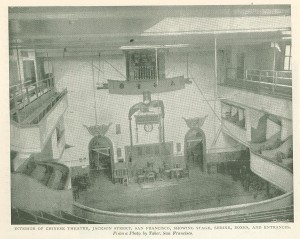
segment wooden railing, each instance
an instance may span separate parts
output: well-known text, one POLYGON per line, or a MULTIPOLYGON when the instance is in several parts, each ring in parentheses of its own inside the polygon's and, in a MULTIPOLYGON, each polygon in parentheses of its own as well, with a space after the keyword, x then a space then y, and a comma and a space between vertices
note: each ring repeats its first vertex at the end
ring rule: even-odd
POLYGON ((92 220, 96 221, 100 221, 104 223, 150 223, 154 224, 167 223, 180 223, 199 222, 204 221, 210 219, 223 217, 240 215, 259 212, 264 211, 285 208, 292 205, 293 197, 293 193, 286 193, 277 197, 258 202, 237 205, 203 209, 182 211, 182 212, 154 213, 130 213, 116 212, 106 211, 89 207, 75 202, 73 205, 73 210, 74 214, 92 220))
POLYGON ((291 98, 292 92, 292 71, 281 71, 265 70, 249 69, 242 71, 236 68, 227 68, 226 73, 226 77, 225 84, 228 85, 254 91, 258 93, 269 94, 276 96, 281 96, 291 98))
POLYGON ((23 125, 32 125, 39 124, 43 119, 46 115, 48 115, 51 110, 60 102, 62 98, 64 98, 67 93, 66 89, 61 92, 54 92, 52 93, 50 98, 45 99, 41 100, 40 104, 38 104, 35 108, 34 106, 34 111, 30 110, 23 109, 19 110, 11 110, 11 120, 12 120, 23 125))
POLYGON ((10 101, 10 107, 11 117, 14 121, 19 122, 23 121, 22 120, 21 111, 25 109, 26 107, 32 103, 37 101, 37 100, 41 99, 42 96, 54 90, 55 87, 53 74, 49 76, 49 77, 39 81, 33 83, 27 82, 15 85, 9 87, 10 101))
POLYGON ((27 119, 26 119, 25 123, 34 124, 39 124, 48 113, 56 106, 67 93, 67 91, 66 89, 61 92, 53 96, 49 101, 45 102, 45 103, 42 108, 40 108, 39 112, 35 112, 35 114, 31 117, 27 119))
POLYGON ((139 67, 135 67, 133 71, 132 72, 131 79, 134 80, 152 80, 156 79, 156 68, 152 66, 141 66, 139 67))
POLYGON ((27 117, 23 121, 19 123, 12 119, 10 123, 11 141, 11 148, 17 151, 21 151, 30 153, 37 152, 41 152, 41 150, 45 145, 47 140, 52 133, 61 117, 67 109, 68 105, 67 94, 66 90, 58 94, 53 94, 55 95, 43 103, 44 104, 36 109, 27 117))

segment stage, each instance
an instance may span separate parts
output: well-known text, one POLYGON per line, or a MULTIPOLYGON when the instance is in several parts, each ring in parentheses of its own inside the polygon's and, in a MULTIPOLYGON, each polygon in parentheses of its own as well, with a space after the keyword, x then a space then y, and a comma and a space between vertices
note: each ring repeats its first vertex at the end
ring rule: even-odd
POLYGON ((212 208, 240 204, 255 202, 267 199, 267 196, 264 190, 259 191, 255 190, 246 191, 242 185, 241 181, 234 181, 231 176, 219 174, 208 174, 204 173, 198 168, 191 168, 189 177, 168 179, 168 180, 146 182, 140 183, 129 183, 127 186, 118 182, 114 184, 110 179, 108 170, 91 170, 89 175, 90 185, 86 190, 80 192, 77 202, 90 207, 107 211, 138 213, 155 213, 166 212, 185 211, 199 209, 212 208))

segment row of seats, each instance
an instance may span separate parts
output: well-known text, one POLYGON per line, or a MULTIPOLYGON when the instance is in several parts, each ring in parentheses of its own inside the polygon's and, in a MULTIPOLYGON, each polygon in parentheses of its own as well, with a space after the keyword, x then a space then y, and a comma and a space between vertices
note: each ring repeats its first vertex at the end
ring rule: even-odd
POLYGON ((235 215, 226 216, 215 218, 205 219, 193 221, 185 222, 186 223, 251 223, 256 222, 254 223, 263 222, 271 222, 280 221, 293 222, 294 218, 294 210, 293 206, 290 206, 285 208, 279 209, 275 209, 271 210, 252 213, 235 215))
POLYGON ((101 224, 103 223, 93 221, 88 219, 79 217, 69 213, 68 212, 60 211, 56 215, 41 211, 30 211, 22 209, 16 208, 12 208, 11 211, 11 223, 14 224, 24 224, 28 225, 33 224, 101 224))
POLYGON ((31 162, 29 162, 26 166, 26 168, 21 172, 33 178, 50 188, 58 190, 63 190, 65 187, 66 182, 68 174, 65 170, 65 172, 61 170, 60 169, 59 167, 55 167, 55 165, 39 163, 31 162))
MULTIPOLYGON (((69 213, 61 211, 56 215, 51 214, 46 212, 37 212, 29 211, 17 208, 11 208, 11 222, 13 225, 20 224, 30 225, 33 224, 102 224, 102 223, 94 221, 89 220, 85 218, 79 217, 69 213)), ((294 218, 294 210, 293 206, 284 208, 252 213, 236 215, 232 215, 214 218, 198 220, 189 221, 185 221, 185 223, 240 223, 267 222, 282 221, 293 222, 294 218)))

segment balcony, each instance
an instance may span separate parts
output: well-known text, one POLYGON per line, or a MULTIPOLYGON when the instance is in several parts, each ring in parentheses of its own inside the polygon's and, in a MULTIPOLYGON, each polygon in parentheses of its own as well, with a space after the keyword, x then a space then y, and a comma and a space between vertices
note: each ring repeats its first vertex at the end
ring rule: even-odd
MULTIPOLYGON (((51 137, 54 130, 58 122, 68 107, 67 92, 65 89, 63 92, 53 92, 50 97, 42 99, 41 95, 41 104, 37 105, 32 111, 30 108, 31 114, 27 117, 23 118, 19 117, 18 118, 20 122, 15 121, 15 117, 11 116, 11 149, 19 152, 26 153, 38 153, 42 151, 49 138, 51 137)), ((16 111, 12 111, 11 114, 15 114, 16 111)), ((31 107, 29 103, 26 107, 31 107)))
POLYGON ((55 213, 58 210, 63 210, 70 211, 72 207, 73 197, 71 187, 71 176, 69 168, 64 165, 56 163, 39 163, 32 161, 22 166, 17 172, 11 174, 11 180, 12 206, 37 211, 41 210, 55 213))
POLYGON ((158 85, 156 80, 151 78, 139 78, 139 80, 127 81, 108 80, 108 85, 110 95, 111 94, 134 95, 142 94, 145 91, 149 91, 152 93, 159 93, 172 91, 184 89, 187 82, 187 80, 182 76, 178 76, 180 77, 166 78, 160 78, 158 82, 158 85))
POLYGON ((283 71, 263 70, 247 69, 246 71, 242 71, 236 68, 228 68, 226 71, 226 76, 225 85, 231 86, 262 94, 291 99, 292 95, 292 71, 283 71))
POLYGON ((232 122, 223 119, 223 132, 229 136, 236 140, 240 143, 247 146, 248 142, 247 137, 247 131, 246 129, 241 127, 237 125, 232 122))
POLYGON ((251 170, 258 175, 268 181, 272 183, 278 187, 286 192, 292 192, 293 190, 293 174, 291 170, 283 165, 283 164, 276 163, 275 161, 268 158, 251 150, 250 153, 250 162, 251 170))
POLYGON ((10 107, 11 119, 17 122, 21 122, 30 115, 37 107, 41 105, 42 101, 45 101, 45 99, 51 97, 55 93, 54 78, 52 74, 50 76, 42 80, 35 82, 28 81, 20 84, 14 85, 9 87, 10 99, 10 107))

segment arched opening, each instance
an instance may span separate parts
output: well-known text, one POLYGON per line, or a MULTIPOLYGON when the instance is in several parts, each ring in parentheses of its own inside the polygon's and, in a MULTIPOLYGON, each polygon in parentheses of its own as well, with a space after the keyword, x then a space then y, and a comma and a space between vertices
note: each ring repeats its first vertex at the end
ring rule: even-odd
POLYGON ((113 145, 111 141, 108 137, 98 135, 93 138, 92 138, 89 144, 89 163, 90 169, 95 170, 103 170, 103 171, 111 180, 112 178, 113 156, 113 145))
POLYGON ((193 128, 188 131, 185 136, 185 159, 187 164, 189 168, 199 167, 202 172, 206 171, 206 139, 204 131, 199 128, 193 128))

